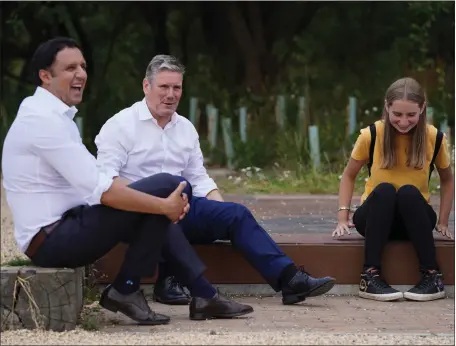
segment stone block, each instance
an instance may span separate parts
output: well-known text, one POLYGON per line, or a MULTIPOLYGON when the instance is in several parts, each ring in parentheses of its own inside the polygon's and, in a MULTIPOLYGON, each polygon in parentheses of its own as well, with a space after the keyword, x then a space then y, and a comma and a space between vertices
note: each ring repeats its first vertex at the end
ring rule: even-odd
POLYGON ((1 330, 22 328, 33 329, 37 328, 56 331, 72 330, 76 327, 83 304, 83 289, 84 269, 44 268, 31 266, 27 267, 1 267, 0 277, 1 283, 1 300, 0 304, 1 314, 1 330))

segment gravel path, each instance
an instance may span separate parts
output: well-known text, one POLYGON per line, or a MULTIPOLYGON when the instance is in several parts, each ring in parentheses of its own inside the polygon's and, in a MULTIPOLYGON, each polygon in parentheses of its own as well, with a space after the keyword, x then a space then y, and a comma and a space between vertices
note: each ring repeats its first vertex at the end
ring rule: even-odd
POLYGON ((2 337, 2 345, 33 345, 37 344, 56 345, 164 345, 244 345, 348 345, 352 344, 381 345, 454 345, 454 336, 408 335, 386 334, 342 334, 295 332, 264 332, 246 333, 232 332, 213 335, 209 333, 195 332, 188 332, 184 333, 174 332, 159 333, 154 332, 140 333, 116 333, 88 332, 80 330, 65 333, 33 332, 21 330, 14 332, 3 332, 2 337))

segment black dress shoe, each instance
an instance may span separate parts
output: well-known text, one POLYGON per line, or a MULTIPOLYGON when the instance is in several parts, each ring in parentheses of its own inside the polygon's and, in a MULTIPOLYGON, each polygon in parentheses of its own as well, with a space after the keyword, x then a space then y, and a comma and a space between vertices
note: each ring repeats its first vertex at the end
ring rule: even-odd
POLYGON ((294 277, 286 284, 282 286, 282 301, 284 305, 288 305, 297 303, 303 301, 308 297, 313 297, 324 294, 332 289, 336 281, 333 277, 313 278, 301 267, 294 277))
POLYGON ((156 325, 167 324, 171 319, 167 316, 153 312, 148 305, 142 290, 139 290, 131 294, 125 295, 119 293, 116 289, 109 285, 102 293, 99 304, 103 307, 113 312, 120 312, 142 325, 156 325))
POLYGON ((253 308, 248 305, 241 304, 217 294, 214 298, 209 299, 197 297, 192 297, 189 309, 190 311, 189 316, 191 320, 203 320, 215 318, 232 318, 248 314, 253 312, 253 308))
POLYGON ((173 305, 188 305, 190 301, 189 296, 185 292, 183 288, 179 283, 174 277, 171 276, 166 278, 155 283, 154 288, 153 300, 160 303, 164 304, 173 305))

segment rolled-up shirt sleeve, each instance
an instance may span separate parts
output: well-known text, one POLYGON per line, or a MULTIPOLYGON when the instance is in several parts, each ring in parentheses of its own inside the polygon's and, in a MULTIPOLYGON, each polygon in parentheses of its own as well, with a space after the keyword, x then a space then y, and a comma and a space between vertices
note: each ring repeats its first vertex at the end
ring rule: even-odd
POLYGON ((200 197, 204 197, 211 191, 218 188, 215 182, 212 178, 210 178, 204 165, 204 160, 202 152, 200 146, 199 140, 200 139, 196 138, 192 152, 191 152, 188 164, 186 168, 182 174, 184 178, 188 180, 192 187, 193 191, 193 195, 200 197))
POLYGON ((95 139, 95 143, 97 147, 97 161, 99 168, 109 176, 112 177, 118 177, 121 169, 126 163, 128 159, 128 151, 125 146, 126 137, 115 118, 110 118, 103 126, 95 139))
MULTIPOLYGON (((74 140, 68 130, 68 125, 61 119, 52 119, 41 117, 30 117, 31 122, 40 121, 45 121, 45 124, 41 123, 38 125, 46 127, 46 131, 34 133, 33 147, 39 157, 45 160, 69 182, 81 195, 88 205, 96 205, 101 203, 101 197, 112 185, 113 179, 98 169, 95 158, 81 142, 74 140)), ((36 126, 39 124, 28 124, 32 126, 36 126)))

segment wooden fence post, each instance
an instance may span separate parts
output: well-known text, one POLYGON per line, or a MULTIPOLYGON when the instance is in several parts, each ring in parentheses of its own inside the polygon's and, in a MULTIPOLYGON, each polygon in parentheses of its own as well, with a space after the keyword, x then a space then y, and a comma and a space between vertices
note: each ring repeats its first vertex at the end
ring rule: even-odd
POLYGON ((208 120, 208 136, 211 148, 215 148, 217 144, 218 126, 218 109, 216 108, 212 105, 206 105, 208 120))
POLYGON ((241 107, 239 110, 239 117, 240 135, 241 141, 245 143, 247 140, 247 108, 245 107, 241 107))
POLYGON ((306 128, 307 122, 305 108, 306 104, 305 103, 305 97, 301 96, 298 100, 298 115, 297 120, 298 118, 298 135, 301 137, 306 135, 307 133, 306 128))
POLYGON ((356 115, 357 103, 357 99, 354 97, 349 97, 349 101, 348 120, 348 136, 350 136, 355 132, 356 124, 356 115))
POLYGON ((276 108, 276 122, 282 130, 285 126, 286 112, 286 105, 285 96, 281 95, 279 95, 278 97, 277 95, 276 108))
POLYGON ((232 138, 232 125, 231 118, 226 117, 222 117, 222 125, 223 135, 225 146, 225 150, 227 158, 228 168, 231 169, 233 168, 234 151, 233 147, 232 138))
POLYGON ((198 98, 194 97, 191 97, 190 100, 189 120, 190 120, 197 130, 198 131, 199 120, 198 103, 198 98))
POLYGON ((77 126, 80 133, 81 138, 84 139, 83 134, 84 136, 83 127, 83 118, 81 116, 77 116, 76 118, 75 116, 75 122, 77 126))
POLYGON ((320 157, 320 150, 319 139, 318 126, 313 125, 308 127, 309 136, 310 152, 313 165, 314 168, 319 169, 321 160, 320 157))

